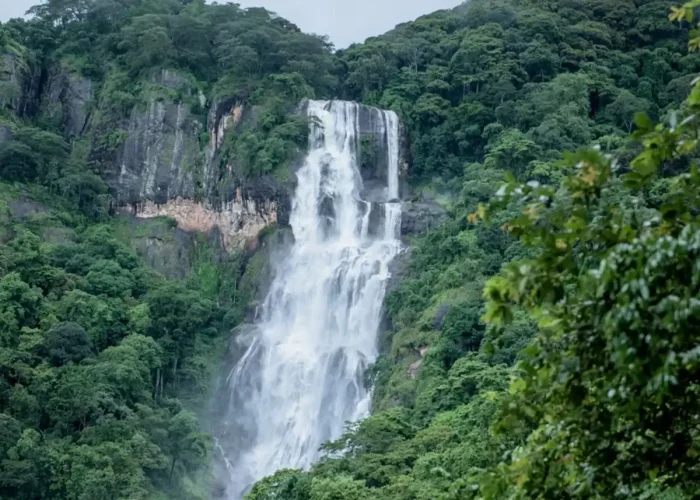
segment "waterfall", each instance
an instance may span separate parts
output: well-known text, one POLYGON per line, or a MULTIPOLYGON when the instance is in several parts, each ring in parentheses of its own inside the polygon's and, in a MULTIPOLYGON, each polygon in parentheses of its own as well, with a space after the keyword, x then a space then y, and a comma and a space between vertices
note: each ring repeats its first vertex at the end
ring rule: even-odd
POLYGON ((364 418, 370 411, 370 394, 364 383, 364 372, 377 358, 377 336, 390 261, 400 252, 399 232, 401 213, 398 197, 399 123, 394 112, 371 110, 381 115, 388 168, 383 228, 371 232, 369 227, 372 203, 360 198, 364 184, 359 171, 360 105, 339 101, 309 101, 307 112, 311 119, 309 149, 304 165, 297 173, 298 181, 290 220, 295 240, 287 256, 278 263, 275 276, 256 327, 247 340, 249 346, 228 377, 231 396, 228 443, 218 443, 219 450, 224 456, 229 478, 225 498, 239 500, 255 481, 284 468, 307 468, 318 459, 321 443, 341 437, 347 423, 364 418), (231 434, 238 438, 232 445, 231 434))

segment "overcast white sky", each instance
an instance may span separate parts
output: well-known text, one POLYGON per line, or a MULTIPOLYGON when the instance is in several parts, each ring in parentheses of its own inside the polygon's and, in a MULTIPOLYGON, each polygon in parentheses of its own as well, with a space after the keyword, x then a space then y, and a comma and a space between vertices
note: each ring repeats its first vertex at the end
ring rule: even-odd
MULTIPOLYGON (((292 21, 304 31, 321 34, 328 34, 338 48, 343 48, 351 43, 363 41, 369 37, 378 35, 390 30, 397 24, 414 19, 421 15, 441 9, 454 7, 461 3, 461 0, 238 0, 243 7, 262 6, 292 21)), ((29 7, 36 4, 39 0, 0 0, 0 21, 23 15, 29 7)), ((227 0, 219 0, 221 4, 227 0)))

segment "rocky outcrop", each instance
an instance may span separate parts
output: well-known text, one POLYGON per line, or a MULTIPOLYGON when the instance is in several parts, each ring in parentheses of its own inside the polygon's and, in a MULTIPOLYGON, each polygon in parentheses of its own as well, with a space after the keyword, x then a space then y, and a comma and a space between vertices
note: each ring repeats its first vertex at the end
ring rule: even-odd
MULTIPOLYGON (((239 133, 245 129, 254 127, 256 119, 255 107, 247 104, 240 97, 232 96, 227 98, 215 101, 211 104, 207 119, 207 134, 209 141, 205 149, 202 176, 204 180, 204 190, 209 198, 213 196, 229 201, 232 199, 233 194, 245 184, 251 189, 256 190, 255 182, 245 182, 252 180, 238 177, 236 167, 228 161, 224 162, 220 155, 227 134, 239 133)), ((288 198, 288 189, 285 194, 288 198)), ((276 187, 280 187, 279 182, 276 187)))
POLYGON ((194 245, 194 235, 178 228, 174 228, 163 219, 159 220, 130 218, 127 227, 130 244, 150 267, 154 269, 169 279, 184 279, 190 274, 192 267, 192 257, 194 245))
MULTIPOLYGON (((115 150, 111 164, 103 173, 114 196, 115 209, 142 218, 167 216, 176 220, 180 229, 187 231, 209 232, 215 229, 221 233, 224 245, 228 250, 253 245, 259 231, 274 223, 287 224, 291 205, 291 189, 270 177, 250 179, 237 177, 234 166, 222 162, 219 156, 226 134, 235 133, 255 121, 254 109, 235 96, 212 103, 205 124, 192 109, 192 102, 206 106, 206 98, 192 89, 188 80, 175 72, 164 70, 151 78, 155 91, 144 106, 133 109, 118 131, 112 131, 122 142, 115 150), (188 98, 178 103, 172 97, 174 91, 188 98)), ((104 161, 100 164, 109 165, 110 161, 104 161)))
POLYGON ((30 64, 19 54, 7 54, 0 54, 0 107, 10 109, 19 118, 34 118, 38 116, 45 122, 49 122, 64 131, 67 140, 71 140, 81 135, 85 128, 88 119, 90 104, 94 97, 94 86, 92 80, 58 63, 54 63, 47 68, 37 64, 30 64))
POLYGON ((7 205, 13 218, 20 221, 25 221, 34 216, 48 215, 51 214, 51 210, 47 206, 42 203, 36 202, 23 195, 21 195, 14 199, 7 200, 7 205))
MULTIPOLYGON (((230 250, 254 245, 259 232, 271 224, 288 225, 294 182, 281 183, 275 177, 250 178, 239 174, 235 160, 222 155, 226 136, 256 125, 256 109, 236 95, 217 100, 210 104, 205 124, 202 115, 193 111, 193 106, 206 104, 206 98, 193 88, 187 79, 175 72, 164 70, 152 77, 153 96, 147 96, 145 105, 135 107, 121 122, 93 133, 97 137, 112 137, 117 145, 112 154, 101 144, 90 153, 92 160, 103 166, 103 172, 114 198, 114 209, 142 218, 165 216, 174 218, 182 230, 208 232, 215 229, 221 233, 225 247, 230 250), (179 103, 173 98, 175 94, 181 97, 179 103)), ((387 124, 383 112, 375 108, 360 106, 358 133, 361 137, 368 137, 379 148, 371 165, 365 165, 362 174, 368 191, 376 184, 383 190, 386 184, 387 156, 385 149, 387 124)), ((406 165, 402 162, 401 170, 405 179, 406 165)), ((303 103, 298 112, 305 112, 303 103)))
POLYGON ((140 218, 151 218, 163 216, 170 217, 176 221, 179 229, 192 232, 210 233, 215 230, 219 231, 222 237, 223 245, 228 251, 232 251, 236 248, 241 248, 254 246, 258 234, 266 227, 278 221, 276 201, 269 200, 259 207, 252 198, 243 199, 240 194, 233 200, 216 207, 207 203, 179 197, 168 201, 162 204, 156 204, 149 200, 138 205, 134 215, 140 218))
POLYGON ((222 236, 215 228, 204 238, 193 232, 185 231, 174 225, 172 220, 165 218, 155 218, 143 219, 135 217, 123 217, 121 221, 121 230, 123 235, 127 236, 131 246, 150 267, 169 279, 184 279, 197 271, 198 265, 202 263, 201 258, 203 248, 206 256, 206 263, 216 265, 230 262, 229 252, 223 247, 222 236))
POLYGON ((62 226, 60 218, 55 217, 55 212, 45 204, 33 200, 23 191, 17 195, 0 201, 0 245, 10 240, 14 234, 12 227, 13 222, 32 223, 33 229, 40 237, 43 242, 54 245, 68 245, 77 241, 77 235, 74 229, 62 226))
POLYGON ((123 142, 116 148, 114 166, 104 174, 119 206, 149 201, 159 206, 177 198, 228 202, 233 200, 236 189, 243 187, 241 178, 227 183, 222 180, 236 177, 231 164, 220 168, 218 156, 227 134, 239 130, 243 123, 249 123, 254 116, 253 109, 236 96, 213 102, 204 124, 200 115, 193 113, 192 102, 206 107, 206 97, 200 92, 195 92, 187 79, 173 71, 163 70, 151 78, 154 89, 162 88, 162 92, 154 91, 145 105, 135 107, 126 121, 120 125, 123 142), (174 91, 185 98, 177 102, 172 96, 174 91), (203 137, 208 137, 208 142, 203 142, 203 137))
POLYGON ((210 141, 209 146, 209 152, 213 154, 217 153, 223 143, 227 131, 231 129, 239 130, 241 125, 246 123, 250 126, 254 126, 255 122, 255 115, 254 108, 245 104, 244 100, 236 96, 232 96, 221 100, 216 101, 211 105, 207 120, 208 133, 210 141))
MULTIPOLYGON (((122 130, 110 133, 121 136, 113 138, 115 142, 122 141, 116 148, 113 166, 104 173, 118 206, 141 203, 148 201, 158 204, 163 204, 174 198, 195 198, 195 182, 207 182, 207 179, 196 179, 200 150, 199 137, 203 130, 203 124, 193 115, 188 105, 160 95, 151 95, 145 107, 135 106, 122 130)), ((152 83, 156 88, 161 87, 167 97, 167 91, 180 91, 187 95, 192 94, 188 81, 172 71, 163 70, 152 78, 152 83)))
POLYGON ((246 271, 241 280, 241 286, 239 290, 247 303, 246 321, 250 323, 256 321, 261 310, 261 305, 267 297, 277 271, 278 266, 289 254, 290 249, 294 242, 294 237, 291 228, 275 227, 265 232, 259 240, 254 257, 246 264, 246 271))
POLYGON ((435 317, 433 321, 433 329, 437 330, 441 330, 444 322, 445 317, 450 310, 451 306, 450 304, 441 304, 436 313, 435 317))
POLYGON ((409 235, 422 233, 439 225, 447 219, 448 215, 447 211, 437 204, 430 201, 424 201, 412 202, 411 201, 402 203, 402 218, 401 231, 403 235, 409 235))
POLYGON ((42 114, 49 119, 58 122, 66 137, 69 141, 81 136, 85 130, 89 117, 89 109, 94 97, 94 85, 91 79, 56 64, 49 71, 45 86, 42 92, 42 114))
POLYGON ((199 152, 198 136, 202 126, 191 116, 188 106, 182 103, 164 102, 154 100, 148 103, 146 110, 134 109, 127 128, 125 143, 117 150, 117 160, 118 170, 108 177, 108 182, 114 193, 118 204, 133 204, 148 200, 160 204, 177 197, 195 197, 195 189, 193 171, 199 152))
POLYGON ((20 105, 23 81, 16 56, 9 54, 0 54, 0 107, 4 108, 8 108, 15 112, 18 112, 20 105))
POLYGON ((424 359, 424 357, 428 350, 428 347, 424 346, 418 349, 417 355, 419 356, 417 360, 410 364, 407 371, 407 375, 412 379, 414 379, 417 377, 418 371, 422 364, 424 359))
POLYGON ((30 64, 21 53, 0 53, 0 107, 10 111, 18 117, 23 118, 30 118, 35 117, 39 107, 39 97, 42 91, 42 82, 43 72, 40 65, 30 64))

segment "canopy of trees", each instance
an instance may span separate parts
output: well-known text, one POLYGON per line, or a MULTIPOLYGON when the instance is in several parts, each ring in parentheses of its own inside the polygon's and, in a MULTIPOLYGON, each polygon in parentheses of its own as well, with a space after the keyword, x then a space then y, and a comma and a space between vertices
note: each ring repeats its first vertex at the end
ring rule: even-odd
POLYGON ((699 178, 696 165, 698 88, 691 84, 700 59, 687 48, 692 6, 678 12, 669 24, 670 2, 525 1, 507 2, 486 0, 427 16, 341 53, 345 96, 399 110, 410 133, 414 184, 425 186, 422 195, 445 201, 454 215, 447 223, 414 241, 407 273, 385 303, 393 325, 386 351, 370 378, 375 387, 373 416, 351 427, 339 441, 326 444, 327 457, 309 472, 281 471, 259 483, 248 498, 258 499, 589 499, 640 498, 691 499, 700 491, 697 408, 698 374, 698 257, 696 246, 699 178))
POLYGON ((465 163, 478 162, 489 168, 506 169, 526 177, 545 176, 566 149, 598 142, 608 151, 631 158, 623 139, 632 129, 634 112, 643 111, 656 119, 687 96, 692 73, 700 70, 700 55, 686 51, 688 29, 666 21, 672 2, 633 0, 509 1, 471 1, 452 11, 441 11, 396 28, 392 32, 338 53, 342 63, 341 86, 345 97, 399 110, 411 136, 412 174, 417 181, 443 180, 453 191, 460 188, 465 163))
POLYGON ((172 283, 145 266, 132 249, 117 239, 112 225, 84 225, 85 216, 61 212, 11 221, 2 206, 19 193, 1 183, 2 236, 0 250, 0 418, 3 428, 0 439, 0 497, 21 499, 194 498, 201 494, 191 487, 195 473, 206 471, 211 452, 211 439, 200 430, 198 419, 181 403, 205 397, 212 376, 209 360, 229 330, 229 306, 219 306, 219 298, 204 290, 196 279, 172 283))
MULTIPOLYGON (((154 70, 174 69, 211 100, 234 96, 258 107, 259 118, 254 129, 228 137, 222 152, 251 174, 274 173, 306 139, 305 122, 287 116, 301 98, 341 96, 398 111, 410 140, 411 182, 420 194, 445 202, 453 217, 414 242, 404 279, 385 300, 392 327, 382 357, 367 378, 374 386, 374 414, 326 447, 327 457, 310 472, 284 470, 254 486, 249 499, 330 500, 534 499, 695 498, 700 488, 698 406, 698 226, 697 119, 700 89, 692 83, 700 67, 700 55, 687 49, 695 4, 671 12, 671 2, 658 0, 475 0, 401 26, 386 35, 335 53, 326 39, 301 33, 297 27, 265 10, 193 0, 50 0, 32 9, 35 19, 0 24, 0 51, 13 57, 0 63, 0 195, 28 188, 61 209, 50 218, 11 219, 0 205, 0 497, 23 499, 121 499, 208 498, 202 483, 213 447, 187 408, 208 387, 214 349, 242 314, 241 304, 232 304, 238 267, 228 281, 195 276, 183 282, 171 282, 149 270, 117 235, 99 162, 42 113, 28 91, 35 76, 56 62, 95 81, 102 120, 124 118, 152 92, 154 70), (51 237, 56 229, 73 231, 71 238, 51 237)), ((92 140, 109 147, 123 138, 118 131, 98 127, 92 140)), ((206 113, 197 96, 171 92, 167 98, 184 100, 195 113, 206 113)))
POLYGON ((207 498, 213 444, 188 408, 201 407, 207 400, 213 375, 231 328, 242 318, 256 278, 248 277, 242 289, 236 289, 242 269, 235 257, 222 265, 204 261, 211 256, 206 247, 188 281, 174 283, 147 269, 119 232, 119 223, 110 216, 110 194, 102 176, 106 168, 96 151, 113 150, 124 138, 123 121, 152 96, 185 102, 204 125, 207 107, 221 98, 233 98, 260 107, 258 127, 228 141, 223 148, 223 161, 235 157, 246 174, 270 173, 306 143, 306 121, 289 117, 289 107, 306 97, 329 96, 336 90, 335 62, 327 39, 302 33, 296 26, 263 9, 244 9, 233 3, 207 5, 201 0, 49 0, 31 9, 30 21, 14 20, 0 26, 0 418, 3 430, 0 447, 0 499, 106 499, 207 498), (67 135, 63 124, 53 116, 43 83, 56 70, 89 78, 97 93, 90 105, 91 125, 83 135, 67 135), (187 81, 190 91, 154 88, 153 75, 171 69, 187 81), (8 205, 24 195, 41 202, 38 215, 15 215, 8 205), (209 98, 202 104, 198 93, 209 98))

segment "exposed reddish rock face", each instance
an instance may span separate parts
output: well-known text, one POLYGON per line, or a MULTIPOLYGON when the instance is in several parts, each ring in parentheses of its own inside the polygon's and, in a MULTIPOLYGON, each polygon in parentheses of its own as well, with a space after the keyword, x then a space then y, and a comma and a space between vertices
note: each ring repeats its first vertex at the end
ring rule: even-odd
POLYGON ((127 211, 140 218, 151 218, 161 216, 170 217, 177 221, 179 228, 185 231, 208 233, 217 227, 221 233, 224 246, 229 252, 235 249, 254 247, 258 235, 263 228, 278 221, 278 210, 276 201, 268 201, 260 204, 251 198, 243 199, 238 191, 235 199, 216 208, 204 203, 179 197, 158 205, 149 200, 138 205, 135 214, 132 208, 127 211))

